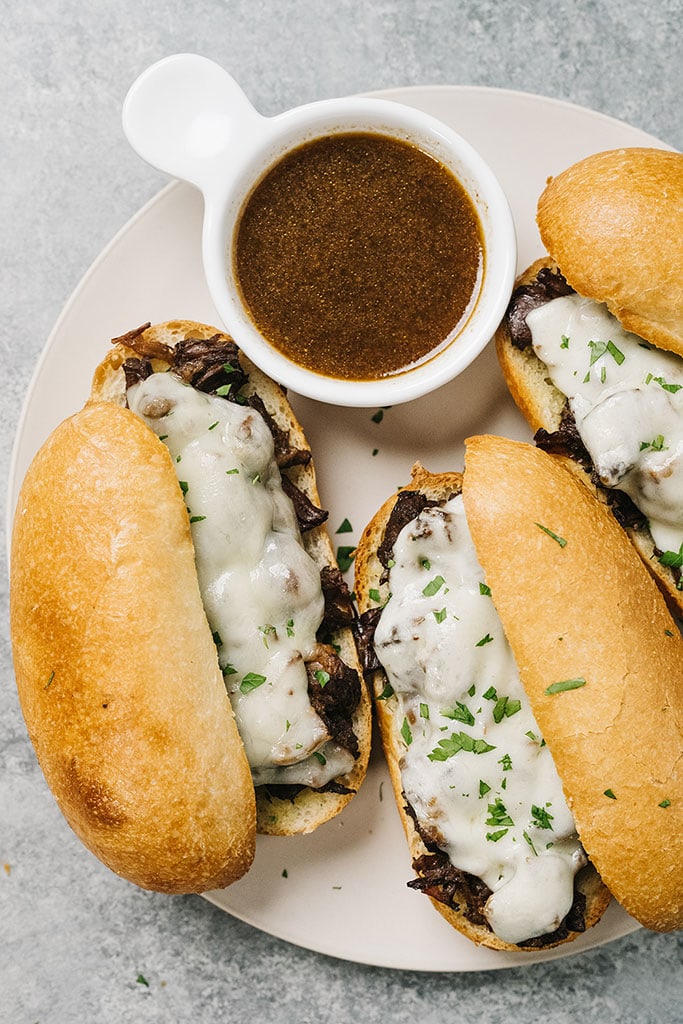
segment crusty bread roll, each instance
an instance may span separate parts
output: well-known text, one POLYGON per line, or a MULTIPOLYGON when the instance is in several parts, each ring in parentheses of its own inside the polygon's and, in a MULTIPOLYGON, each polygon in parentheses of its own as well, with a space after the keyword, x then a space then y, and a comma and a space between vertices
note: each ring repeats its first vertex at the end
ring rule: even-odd
MULTIPOLYGON (((531 285, 545 272, 560 273, 573 291, 606 306, 625 328, 657 347, 683 356, 683 155, 659 149, 634 148, 603 152, 589 156, 550 180, 539 200, 537 217, 540 234, 549 255, 536 261, 521 274, 516 282, 513 303, 518 289, 531 285)), ((530 343, 521 349, 514 344, 506 317, 494 335, 498 357, 510 393, 534 432, 556 433, 569 407, 565 396, 553 385, 544 362, 536 355, 530 343)), ((656 578, 672 607, 683 613, 683 593, 680 574, 658 560, 656 546, 645 518, 622 517, 622 524, 652 575, 656 578)), ((586 452, 582 463, 574 453, 564 461, 601 500, 611 503, 612 495, 595 480, 586 452)))
MULTIPOLYGON (((18 689, 29 732, 47 780, 69 824, 89 848, 112 869, 142 887, 169 892, 203 891, 224 886, 246 873, 254 856, 255 830, 275 835, 309 832, 339 812, 353 796, 366 773, 371 739, 370 705, 350 627, 338 624, 324 643, 333 643, 341 659, 360 678, 358 705, 347 710, 359 748, 352 769, 325 788, 255 786, 238 732, 199 589, 188 512, 168 448, 126 405, 125 360, 138 358, 141 343, 155 370, 167 369, 169 352, 181 338, 231 340, 213 328, 189 321, 175 321, 134 331, 118 341, 94 373, 91 397, 85 408, 55 430, 32 463, 22 489, 15 517, 11 561, 11 633, 18 689)), ((242 396, 257 395, 274 432, 306 458, 281 471, 315 505, 320 505, 309 447, 283 391, 239 353, 239 367, 249 375, 240 388, 242 396)), ((336 566, 331 543, 322 525, 303 533, 304 546, 319 568, 336 566)))
POLYGON ((464 499, 471 533, 542 734, 548 743, 567 794, 584 848, 614 897, 645 927, 665 931, 683 927, 683 683, 683 642, 660 593, 610 514, 557 461, 530 445, 499 438, 479 437, 466 441, 464 499), (586 684, 568 692, 547 694, 547 687, 556 681, 584 677, 586 684), (562 547, 537 524, 548 527, 566 542, 562 547))
MULTIPOLYGON (((283 836, 301 833, 309 833, 341 811, 351 799, 365 777, 371 746, 371 704, 366 688, 361 685, 361 698, 353 713, 353 729, 358 741, 360 752, 351 771, 338 780, 346 792, 318 791, 308 788, 280 796, 277 788, 257 787, 257 832, 283 836)), ((258 394, 277 427, 286 432, 293 447, 310 451, 303 429, 297 420, 283 390, 240 352, 239 360, 249 379, 241 390, 244 395, 258 394)), ((159 356, 152 362, 157 371, 167 367, 162 354, 165 347, 171 349, 180 341, 189 338, 230 340, 213 326, 186 320, 174 320, 148 327, 143 333, 145 345, 159 350, 159 356)), ((93 400, 124 404, 126 400, 123 365, 126 359, 136 356, 136 351, 126 345, 125 336, 111 350, 94 372, 91 396, 93 400)), ((319 567, 336 565, 332 544, 324 525, 306 532, 303 536, 304 547, 319 567)), ((316 507, 320 505, 313 460, 288 468, 285 473, 316 507)), ((351 628, 336 629, 333 639, 343 661, 362 676, 351 628)))
MULTIPOLYGON (((395 695, 387 696, 387 676, 380 665, 369 674, 384 751, 399 813, 401 818, 417 880, 424 879, 418 887, 426 892, 436 910, 455 928, 473 942, 496 950, 519 951, 553 947, 576 938, 579 933, 570 924, 554 937, 546 936, 539 942, 532 940, 521 945, 505 941, 494 933, 477 909, 470 909, 476 900, 476 881, 466 876, 450 879, 447 886, 428 883, 429 857, 435 849, 427 845, 417 828, 415 818, 406 801, 401 774, 401 761, 406 749, 398 727, 399 702, 395 695)), ((360 613, 369 614, 387 599, 389 586, 384 566, 378 554, 383 545, 388 523, 400 494, 393 494, 380 508, 365 529, 358 546, 355 562, 355 589, 360 613)), ((588 864, 575 877, 575 891, 584 903, 581 930, 591 927, 600 919, 610 901, 610 894, 592 866, 588 864)), ((417 463, 413 468, 411 481, 405 491, 416 491, 433 501, 442 503, 454 495, 460 494, 467 477, 455 472, 431 474, 417 463)), ((497 539, 505 538, 505 528, 494 528, 497 539)), ((531 610, 537 596, 532 593, 531 610)), ((518 599, 525 600, 521 591, 518 599)))
MULTIPOLYGON (((443 501, 462 488, 469 529, 542 736, 550 748, 590 864, 577 875, 575 886, 586 898, 584 926, 594 925, 608 905, 610 891, 634 917, 650 929, 669 930, 683 926, 683 889, 679 869, 683 853, 683 758, 683 642, 659 592, 611 515, 559 462, 534 447, 498 438, 480 437, 468 439, 465 474, 429 474, 416 465, 409 489, 443 501), (555 683, 586 678, 575 688, 546 693, 555 683)), ((371 672, 375 703, 393 786, 417 875, 427 848, 417 831, 403 793, 400 764, 405 749, 394 720, 399 705, 395 696, 385 698, 386 675, 380 667, 371 672)), ((386 572, 378 556, 397 494, 386 501, 363 533, 356 558, 356 591, 360 611, 366 613, 387 598, 386 572)), ((455 890, 456 907, 446 905, 436 888, 422 886, 446 920, 474 941, 498 949, 530 948, 503 942, 485 924, 467 919, 467 893, 455 890)), ((573 930, 547 947, 577 937, 573 930)))
POLYGON ((636 147, 597 153, 583 159, 550 180, 538 203, 537 220, 542 242, 570 284, 580 294, 604 303, 625 328, 657 346, 683 354, 683 154, 657 149, 636 147))
POLYGON ((14 666, 23 715, 41 767, 65 818, 84 844, 110 868, 141 887, 167 892, 199 891, 228 885, 248 870, 255 852, 255 803, 249 768, 240 742, 199 593, 188 521, 167 450, 133 413, 109 404, 91 403, 57 428, 32 462, 19 495, 12 538, 10 604, 14 666))

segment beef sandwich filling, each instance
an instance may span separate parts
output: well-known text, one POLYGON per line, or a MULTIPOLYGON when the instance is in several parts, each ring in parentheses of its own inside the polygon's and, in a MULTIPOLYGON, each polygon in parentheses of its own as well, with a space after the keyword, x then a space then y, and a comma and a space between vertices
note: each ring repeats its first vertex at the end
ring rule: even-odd
POLYGON ((350 595, 338 569, 326 567, 321 571, 303 546, 302 533, 322 525, 328 513, 315 507, 286 473, 293 467, 310 462, 310 451, 292 446, 288 432, 279 427, 257 394, 249 392, 236 345, 219 335, 209 340, 189 338, 172 348, 146 343, 142 328, 118 340, 139 354, 125 362, 128 407, 154 431, 170 452, 189 516, 201 595, 217 649, 219 662, 256 786, 274 787, 276 795, 293 795, 301 786, 344 793, 345 787, 334 780, 351 770, 359 750, 351 719, 361 697, 358 673, 343 662, 328 639, 335 629, 353 624, 354 614, 350 595), (152 361, 159 358, 170 367, 155 373, 152 361))
POLYGON ((365 615, 365 665, 368 670, 382 666, 389 684, 377 698, 398 702, 393 715, 403 791, 409 813, 428 851, 412 864, 419 877, 409 884, 463 913, 474 923, 486 926, 504 941, 520 945, 543 945, 584 929, 584 897, 574 889, 575 874, 587 863, 554 763, 534 718, 470 536, 461 494, 435 505, 418 492, 400 494, 379 552, 391 596, 384 606, 365 615))
POLYGON ((558 271, 542 268, 534 282, 519 287, 513 295, 505 318, 513 345, 522 351, 531 348, 547 369, 552 384, 565 396, 566 404, 560 428, 555 432, 538 431, 535 439, 540 448, 569 455, 585 465, 597 482, 607 489, 613 509, 622 526, 649 527, 659 560, 674 571, 680 589, 683 560, 683 358, 652 346, 636 335, 626 331, 603 304, 578 296, 558 271))

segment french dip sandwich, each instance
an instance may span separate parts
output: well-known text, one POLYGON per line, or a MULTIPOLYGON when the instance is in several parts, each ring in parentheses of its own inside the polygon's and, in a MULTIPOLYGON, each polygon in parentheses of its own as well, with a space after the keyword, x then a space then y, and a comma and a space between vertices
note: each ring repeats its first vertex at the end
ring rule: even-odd
POLYGON ((468 440, 464 473, 431 474, 416 464, 411 483, 386 501, 366 527, 357 550, 355 585, 364 637, 364 663, 374 696, 384 749, 416 876, 408 885, 427 894, 448 922, 475 942, 501 951, 546 948, 571 940, 600 919, 612 894, 642 925, 661 931, 683 926, 683 642, 659 590, 610 512, 557 460, 532 445, 488 436, 468 440))
POLYGON ((282 390, 248 361, 229 337, 206 325, 179 321, 140 328, 119 339, 95 373, 90 402, 56 429, 34 459, 22 487, 15 515, 11 555, 11 634, 18 691, 28 730, 47 780, 67 821, 86 846, 113 870, 142 887, 167 892, 197 892, 225 886, 245 873, 253 860, 256 831, 280 836, 309 832, 342 810, 365 778, 370 746, 370 707, 350 627, 355 617, 350 594, 336 565, 319 503, 310 449, 282 390))
POLYGON ((497 353, 512 396, 533 430, 539 447, 570 459, 580 476, 608 503, 675 608, 683 611, 683 155, 658 149, 634 148, 593 154, 550 180, 538 202, 537 223, 548 257, 537 261, 520 276, 505 318, 496 335, 497 353))

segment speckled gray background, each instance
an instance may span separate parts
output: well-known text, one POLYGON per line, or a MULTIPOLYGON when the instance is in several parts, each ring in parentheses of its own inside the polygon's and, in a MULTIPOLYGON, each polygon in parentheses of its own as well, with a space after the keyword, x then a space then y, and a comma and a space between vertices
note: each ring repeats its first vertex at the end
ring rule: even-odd
MULTIPOLYGON (((212 0, 121 2, 58 0, 20 4, 0 0, 2 331, 0 338, 4 400, 0 452, 5 480, 14 430, 30 375, 54 320, 86 268, 111 237, 165 181, 130 152, 120 130, 120 107, 128 85, 146 65, 171 52, 193 49, 230 68, 258 109, 267 114, 313 99, 390 86, 443 83, 508 87, 570 100, 627 121, 683 149, 682 0, 600 0, 510 3, 488 0, 292 0, 212 0)), ((370 968, 317 955, 258 932, 195 897, 171 898, 140 892, 102 868, 77 842, 59 815, 34 760, 17 705, 6 632, 3 627, 0 699, 0 1021, 15 1024, 82 1022, 319 1022, 447 1021, 608 1022, 673 1024, 683 1020, 683 937, 637 933, 581 956, 511 971, 434 975, 370 968)), ((6 612, 4 548, 2 544, 2 601, 6 612)))

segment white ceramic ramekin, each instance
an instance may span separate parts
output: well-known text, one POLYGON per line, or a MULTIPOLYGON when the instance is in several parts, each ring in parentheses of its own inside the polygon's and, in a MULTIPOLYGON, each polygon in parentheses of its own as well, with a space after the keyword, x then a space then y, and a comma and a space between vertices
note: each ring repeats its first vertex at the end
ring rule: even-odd
POLYGON ((513 222, 507 199, 489 167, 467 141, 436 119, 416 109, 387 100, 357 97, 318 101, 266 118, 256 111, 232 77, 214 62, 193 54, 177 54, 150 66, 133 84, 123 106, 123 128, 132 146, 148 163, 199 188, 204 196, 203 261, 209 292, 224 326, 244 352, 268 375, 297 393, 331 404, 363 407, 392 405, 414 399, 442 385, 464 370, 488 343, 504 313, 513 286, 516 263, 516 242, 513 222), (478 213, 484 238, 485 266, 479 296, 466 323, 450 343, 423 362, 398 374, 372 381, 353 381, 330 378, 299 366, 273 347, 259 332, 244 307, 234 277, 232 263, 233 237, 243 204, 264 173, 286 152, 319 136, 343 132, 376 132, 412 143, 445 165, 468 191, 478 213))

